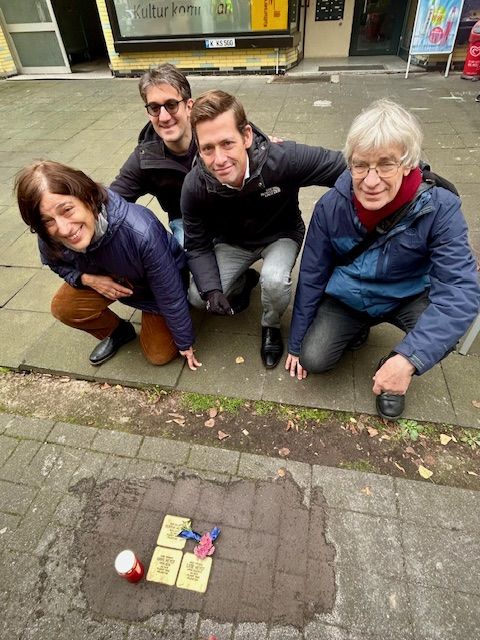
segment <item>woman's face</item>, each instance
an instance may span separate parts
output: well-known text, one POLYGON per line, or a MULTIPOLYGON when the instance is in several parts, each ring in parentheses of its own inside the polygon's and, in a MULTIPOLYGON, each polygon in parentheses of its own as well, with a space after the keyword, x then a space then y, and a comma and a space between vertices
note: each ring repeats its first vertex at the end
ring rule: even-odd
POLYGON ((398 193, 404 177, 410 173, 410 169, 401 165, 402 151, 400 147, 393 147, 388 149, 381 149, 365 153, 353 152, 350 164, 352 173, 353 189, 358 201, 368 210, 377 211, 392 201, 398 193), (364 167, 371 167, 367 174, 362 177, 355 177, 356 168, 364 167), (380 177, 374 167, 378 167, 378 171, 389 173, 388 177, 380 177))
POLYGON ((48 234, 55 240, 75 251, 84 251, 92 241, 95 231, 95 217, 91 208, 75 196, 56 194, 47 191, 41 196, 40 206, 41 221, 48 234))

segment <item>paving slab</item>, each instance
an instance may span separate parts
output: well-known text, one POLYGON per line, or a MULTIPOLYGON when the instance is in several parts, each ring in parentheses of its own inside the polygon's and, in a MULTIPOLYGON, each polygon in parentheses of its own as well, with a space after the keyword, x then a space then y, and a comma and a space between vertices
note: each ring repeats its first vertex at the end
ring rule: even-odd
POLYGON ((471 355, 463 356, 459 354, 452 354, 442 362, 441 366, 448 386, 448 390, 451 398, 456 417, 455 423, 467 427, 473 427, 480 428, 480 409, 472 403, 477 403, 480 399, 480 381, 478 369, 479 355, 471 355))
POLYGON ((45 332, 51 328, 54 324, 54 320, 51 315, 37 312, 19 311, 14 310, 0 309, 0 361, 1 365, 15 369, 19 368, 25 360, 26 355, 29 350, 45 332))
POLYGON ((20 290, 24 288, 31 278, 35 276, 36 270, 32 269, 18 268, 0 267, 0 306, 4 307, 12 297, 16 295, 20 290))
MULTIPOLYGON (((62 284, 63 281, 48 268, 36 270, 36 272, 22 288, 18 290, 14 296, 6 303, 5 308, 11 309, 31 311, 39 311, 45 313, 50 313, 51 300, 54 294, 62 284)), ((12 268, 16 270, 19 268, 12 268)))
POLYGON ((8 243, 8 245, 0 250, 0 263, 4 265, 19 267, 26 267, 41 268, 41 264, 36 239, 27 229, 13 241, 8 243))

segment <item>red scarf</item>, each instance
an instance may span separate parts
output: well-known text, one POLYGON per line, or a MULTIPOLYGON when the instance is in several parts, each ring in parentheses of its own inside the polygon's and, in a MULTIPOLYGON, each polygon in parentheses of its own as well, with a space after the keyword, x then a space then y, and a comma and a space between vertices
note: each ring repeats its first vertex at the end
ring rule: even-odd
POLYGON ((394 199, 386 205, 380 209, 372 211, 367 209, 362 205, 354 194, 353 197, 354 205, 358 216, 362 224, 370 232, 384 219, 399 209, 412 200, 422 181, 422 173, 418 167, 411 170, 409 174, 403 178, 400 188, 394 199))

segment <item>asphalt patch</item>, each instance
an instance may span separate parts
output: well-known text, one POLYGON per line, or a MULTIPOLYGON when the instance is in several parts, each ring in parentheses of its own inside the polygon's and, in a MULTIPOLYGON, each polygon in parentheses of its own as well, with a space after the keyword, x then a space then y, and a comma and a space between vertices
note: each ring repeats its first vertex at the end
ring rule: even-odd
MULTIPOLYGON (((318 614, 331 611, 335 601, 334 547, 325 539, 325 501, 318 487, 312 494, 309 509, 303 504, 303 492, 288 474, 269 482, 242 480, 219 483, 181 474, 171 480, 159 478, 148 480, 112 480, 93 488, 80 485, 72 490, 84 494, 86 501, 82 519, 76 531, 74 552, 84 567, 82 589, 92 615, 97 619, 112 617, 127 621, 141 621, 164 611, 199 612, 202 617, 230 623, 251 622, 294 626, 301 629, 318 614), (114 569, 114 561, 118 552, 126 548, 132 549, 148 569, 163 519, 166 513, 191 518, 193 529, 203 533, 216 525, 222 529, 217 541, 207 593, 203 594, 144 581, 133 585, 117 575, 114 569)), ((193 551, 194 541, 188 541, 184 551, 193 551)))

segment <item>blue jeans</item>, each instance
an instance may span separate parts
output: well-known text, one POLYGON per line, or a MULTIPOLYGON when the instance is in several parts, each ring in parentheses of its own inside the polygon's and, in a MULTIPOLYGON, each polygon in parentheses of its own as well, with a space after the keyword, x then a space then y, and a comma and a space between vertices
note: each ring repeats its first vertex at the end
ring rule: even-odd
POLYGON ((177 218, 169 221, 169 226, 172 233, 175 238, 179 244, 183 249, 184 245, 184 235, 183 218, 177 218))
POLYGON ((330 370, 338 363, 344 352, 348 349, 349 343, 363 331, 378 324, 385 322, 395 325, 406 333, 412 330, 423 312, 429 304, 428 289, 422 293, 406 300, 388 314, 373 318, 366 313, 357 311, 327 295, 323 297, 314 320, 305 335, 300 352, 300 363, 308 372, 319 373, 330 370))
MULTIPOLYGON (((244 287, 246 270, 259 259, 264 259, 260 274, 261 297, 262 303, 262 326, 279 328, 281 319, 289 303, 291 295, 291 272, 295 263, 300 248, 294 240, 287 238, 282 238, 270 244, 254 249, 246 249, 238 246, 221 243, 217 244, 214 249, 221 280, 222 290, 227 297, 237 295, 244 287)), ((193 280, 188 295, 190 303, 195 307, 201 309, 205 308, 205 301, 201 298, 193 280)))

